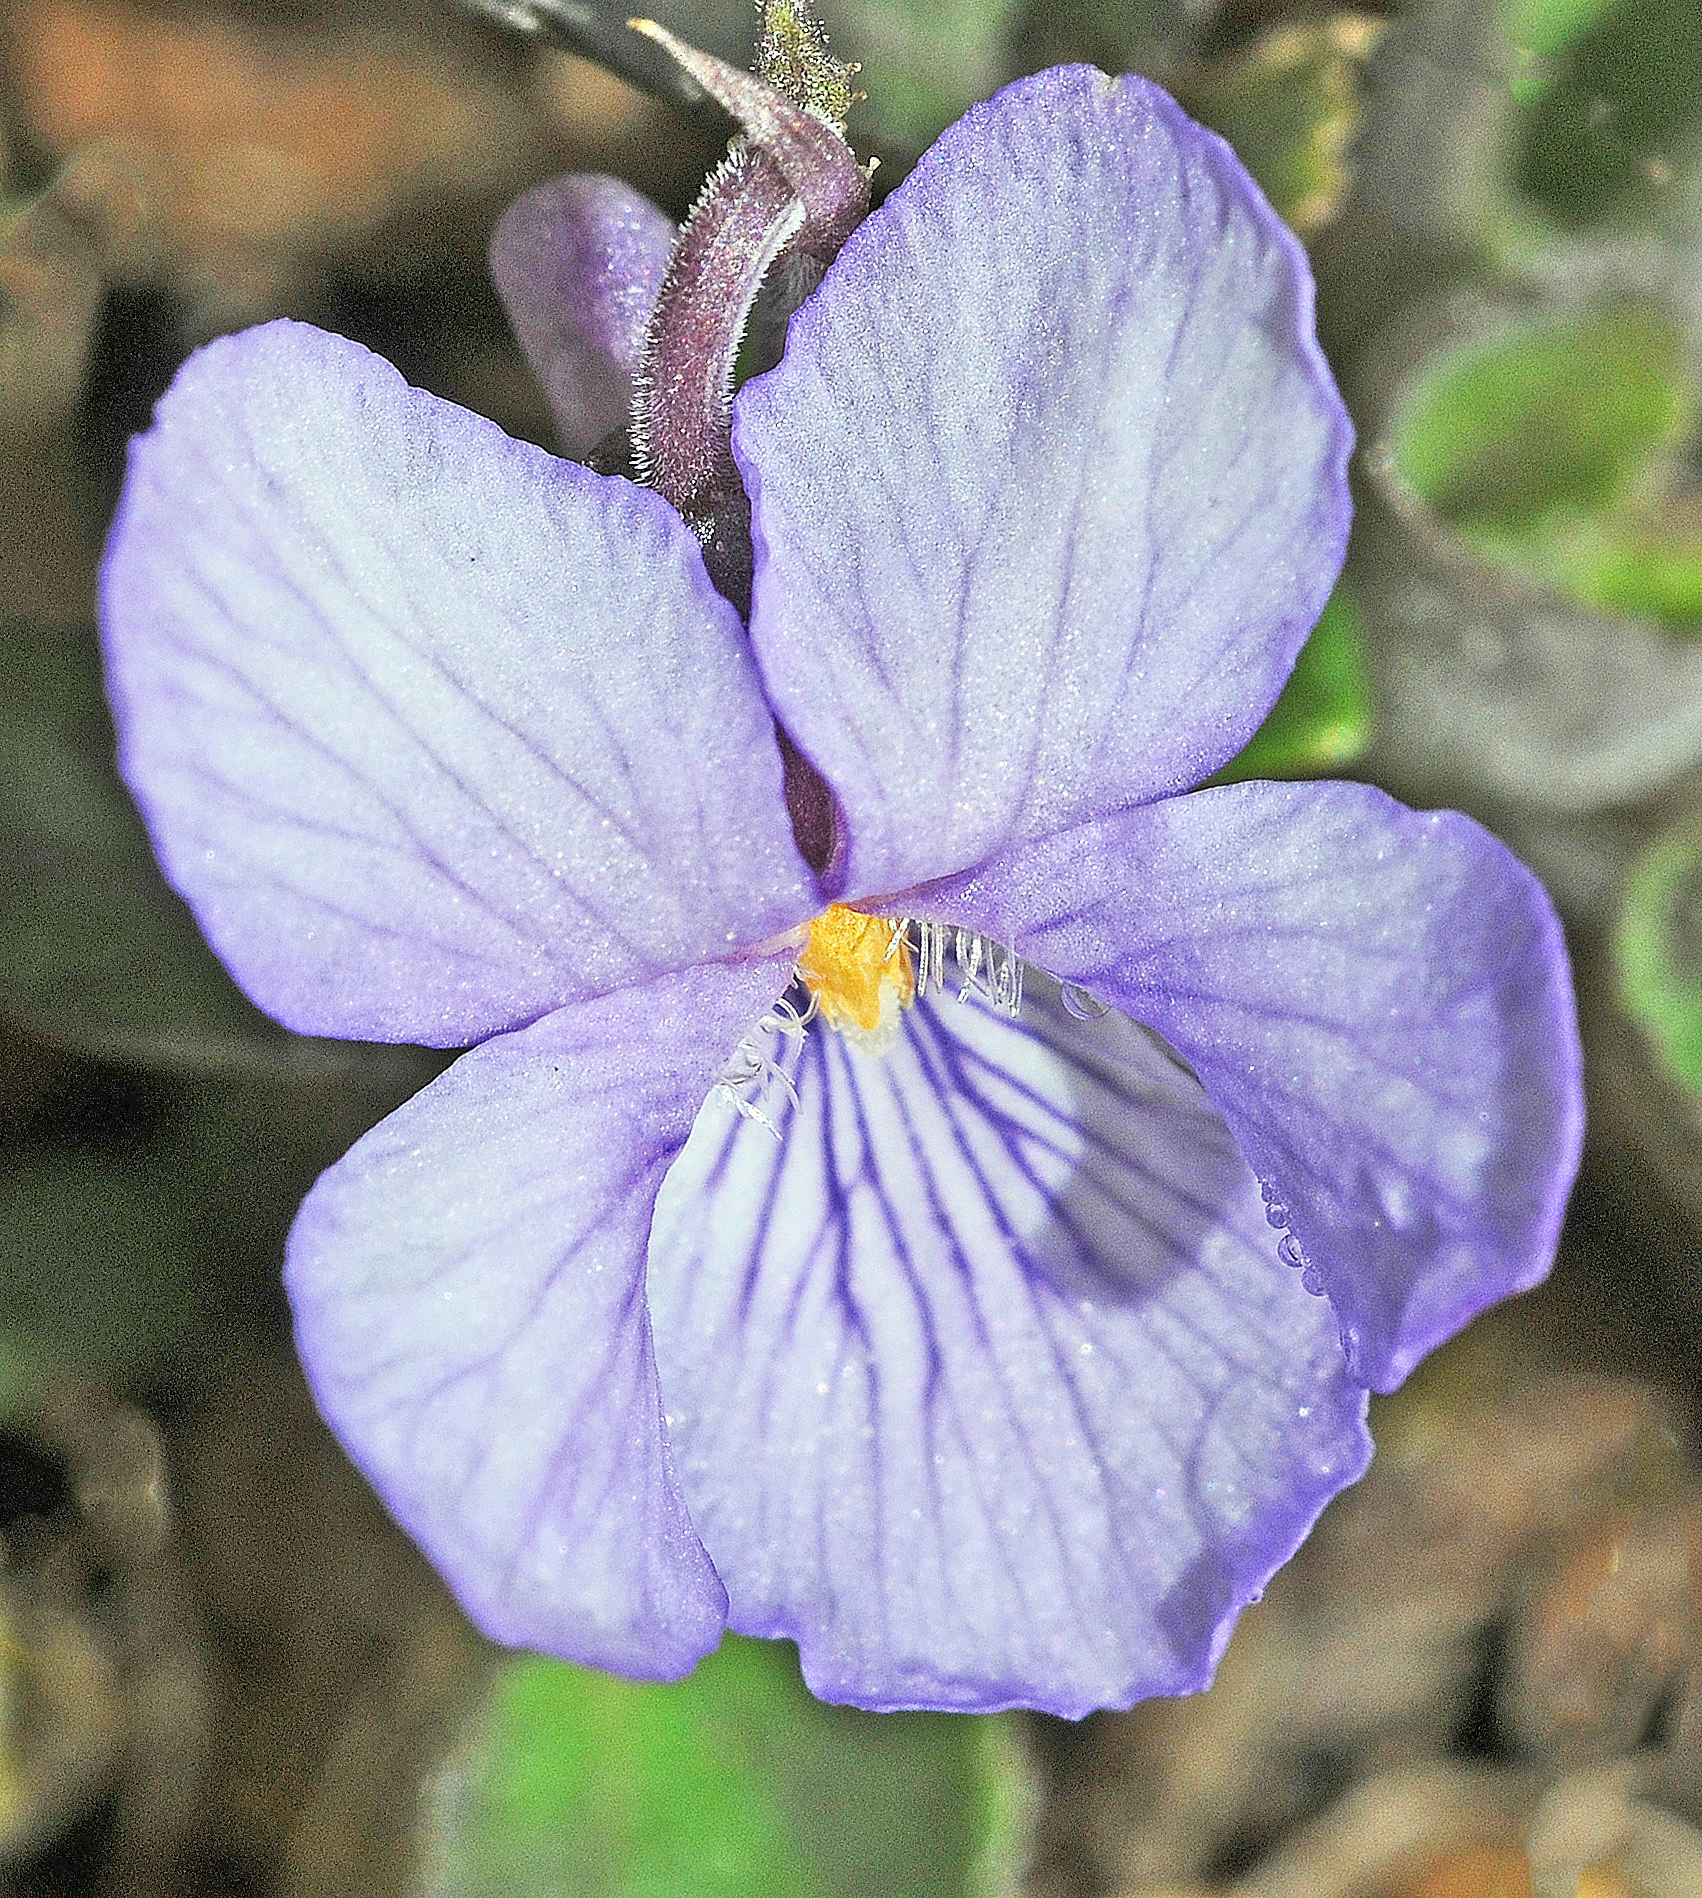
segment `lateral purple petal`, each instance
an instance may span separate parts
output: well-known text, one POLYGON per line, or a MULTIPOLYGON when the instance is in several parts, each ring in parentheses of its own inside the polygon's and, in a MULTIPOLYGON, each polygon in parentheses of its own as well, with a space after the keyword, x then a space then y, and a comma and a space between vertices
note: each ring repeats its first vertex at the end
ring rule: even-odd
POLYGON ((813 880, 792 844, 776 743, 737 616, 710 587, 694 537, 656 496, 558 460, 419 390, 357 344, 282 322, 210 344, 185 365, 138 442, 103 570, 103 623, 124 768, 166 870, 237 979, 259 1005, 299 1032, 455 1045, 526 1022, 563 1003, 705 960, 788 927, 816 907, 813 880))
POLYGON ((650 1293, 661 1387, 684 1496, 729 1594, 731 1627, 797 1640, 808 1684, 822 1697, 877 1708, 1044 1708, 1066 1716, 1204 1685, 1239 1610, 1294 1550, 1325 1501, 1365 1467, 1364 1392, 1349 1381, 1331 1313, 1279 1263, 1255 1182, 1199 1086, 1153 1038, 1124 1020, 1073 1022, 1038 977, 1019 1021, 935 995, 907 1012, 891 1052, 870 1058, 829 1031, 808 1034, 795 1072, 797 1107, 770 1100, 781 1137, 710 1102, 662 1190, 650 1248, 650 1293))
POLYGON ((1338 572, 1347 535, 1350 426, 1314 339, 1307 262, 1229 150, 1148 82, 1076 66, 1017 82, 956 124, 850 240, 815 295, 792 319, 784 361, 735 401, 734 448, 752 498, 756 562, 752 638, 772 702, 798 745, 836 790, 849 819, 849 895, 887 893, 974 865, 996 850, 1197 782, 1239 750, 1271 705, 1338 572))
POLYGON ((1245 783, 1171 800, 1034 844, 929 895, 926 912, 1014 940, 1025 956, 1161 1032, 1196 1070, 1338 1313, 1353 1372, 1380 1391, 1396 1387, 1419 1359, 1489 1303, 1535 1284, 1548 1272, 1581 1144, 1580 1050, 1565 947, 1553 908, 1537 879, 1481 827, 1456 813, 1414 813, 1369 786, 1245 783))
POLYGON ((492 1638, 645 1677, 676 1677, 719 1640, 726 1598, 680 1498, 658 1400, 645 1290, 645 1255, 655 1193, 725 1059, 788 978, 789 964, 766 962, 688 972, 559 1012, 528 1029, 484 1043, 367 1136, 313 1188, 290 1235, 287 1276, 301 1354, 322 1411, 404 1528, 421 1544, 475 1620, 492 1638))
POLYGON ((527 190, 508 207, 492 234, 489 252, 490 272, 521 347, 551 406, 564 454, 581 459, 607 435, 626 425, 645 327, 677 233, 674 224, 644 196, 620 180, 595 174, 568 174, 527 190))

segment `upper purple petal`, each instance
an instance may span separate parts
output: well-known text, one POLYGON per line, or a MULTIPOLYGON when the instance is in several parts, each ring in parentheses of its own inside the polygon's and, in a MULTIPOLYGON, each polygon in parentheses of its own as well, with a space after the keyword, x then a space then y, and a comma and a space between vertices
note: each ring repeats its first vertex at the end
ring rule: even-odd
POLYGON ((565 454, 579 459, 628 420, 633 378, 639 363, 644 332, 677 233, 674 224, 644 196, 620 180, 594 174, 569 174, 528 189, 509 206, 493 232, 489 253, 491 274, 521 347, 549 401, 565 454))
POLYGON ((808 1031, 794 1075, 795 1107, 776 1088, 766 1105, 781 1137, 711 1101, 661 1192, 650 1246, 650 1291, 660 1383, 683 1494, 728 1592, 730 1626, 798 1641, 806 1678, 818 1695, 879 1708, 1036 1706, 1067 1715, 1203 1686, 1239 1611, 1294 1549, 1325 1501, 1365 1467, 1364 1391, 1349 1380, 1330 1310, 1281 1265, 1253 1178, 1198 1084, 1153 1038, 1123 1019, 1075 1023, 1042 977, 1016 1020, 935 993, 906 1012, 891 1052, 871 1057, 819 1024, 808 1031))
POLYGON ((849 822, 848 894, 874 895, 968 867, 998 849, 1196 782, 1237 752, 1269 709, 1332 585, 1346 545, 1350 427, 1312 334, 1312 284, 1303 255, 1229 150, 1149 82, 1067 67, 1016 83, 955 125, 853 237, 791 326, 783 363, 746 386, 735 403, 734 447, 752 499, 757 566, 751 635, 781 721, 839 795, 849 822))
POLYGON ((787 979, 789 963, 762 962, 689 972, 574 1007, 476 1049, 367 1136, 313 1188, 290 1235, 287 1276, 303 1361, 324 1414, 403 1526, 420 1542, 480 1627, 495 1638, 640 1676, 674 1677, 719 1641, 726 1598, 681 1502, 660 1409, 644 1290, 646 1246, 657 1188, 736 1041, 787 979))
POLYGON ((1580 1051, 1565 947, 1553 909, 1538 880, 1483 828, 1455 813, 1416 814, 1365 785, 1246 783, 1174 799, 1046 840, 928 895, 924 911, 1014 940, 1025 956, 1159 1030, 1194 1067, 1336 1308, 1353 1371, 1379 1390, 1395 1387, 1422 1356, 1488 1303, 1538 1282, 1548 1271, 1581 1143, 1580 1051))
POLYGON ((699 962, 788 927, 815 907, 813 880, 793 847, 772 725, 734 612, 710 587, 695 539, 660 498, 512 441, 492 424, 406 385, 394 369, 353 342, 281 322, 213 343, 188 361, 138 442, 103 570, 103 621, 123 765, 168 874, 247 993, 290 1028, 309 1033, 454 1045, 532 1019, 563 1002, 699 962))

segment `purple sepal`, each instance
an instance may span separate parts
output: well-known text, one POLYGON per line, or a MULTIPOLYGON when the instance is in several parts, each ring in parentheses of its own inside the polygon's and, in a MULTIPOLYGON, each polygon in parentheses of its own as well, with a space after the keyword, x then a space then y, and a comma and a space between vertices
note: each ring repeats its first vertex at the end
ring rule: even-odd
MULTIPOLYGON (((737 121, 749 145, 771 157, 805 214, 796 240, 807 253, 826 263, 869 209, 869 181, 844 137, 842 123, 832 122, 822 108, 758 74, 745 71, 684 42, 654 21, 633 21, 634 28, 656 41, 737 121)), ((827 56, 824 42, 821 54, 845 78, 849 74, 827 56)))
POLYGON ((282 322, 215 342, 189 359, 137 443, 102 574, 103 626, 123 767, 169 876, 250 998, 298 1032, 455 1046, 527 1022, 566 1002, 705 961, 788 928, 817 907, 814 881, 791 841, 778 748, 737 615, 711 588, 695 539, 660 498, 511 440, 492 424, 406 385, 394 369, 355 343, 282 322))
POLYGON ((608 435, 628 424, 644 333, 677 234, 675 225, 645 197, 619 179, 593 174, 567 174, 527 190, 509 206, 493 232, 488 253, 491 275, 523 352, 550 404, 564 454, 580 460, 608 435))
POLYGON ((829 1030, 805 1036, 792 1106, 775 1087, 766 1103, 782 1138, 712 1100, 659 1197, 649 1258, 658 1370, 680 1482, 699 1533, 727 1588, 734 1629, 797 1640, 808 1684, 822 1697, 877 1708, 1042 1708, 1068 1716, 1204 1686, 1238 1612, 1297 1546, 1325 1501, 1365 1468, 1365 1392, 1348 1378, 1331 1311, 1279 1263, 1256 1183, 1199 1086, 1153 1038, 1123 1019, 1073 1021, 1039 977, 1015 1020, 937 993, 905 1012, 891 1052, 869 1057, 829 1030))
POLYGON ((287 1278, 302 1358, 323 1413, 404 1528, 420 1543, 478 1625, 495 1639, 652 1679, 679 1676, 720 1639, 726 1597, 681 1499, 660 1406, 645 1296, 645 1253, 656 1191, 735 1044, 789 978, 789 960, 698 969, 586 1003, 478 1047, 356 1145, 311 1191, 289 1239, 287 1278))
POLYGON ((920 912, 985 931, 1164 1035, 1198 1073, 1294 1240, 1288 1252, 1328 1290, 1354 1374, 1386 1391, 1485 1306, 1546 1276, 1580 1152, 1583 1115, 1575 1008, 1560 925, 1540 882, 1483 828, 1456 813, 1414 813, 1366 785, 1246 783, 1161 802, 1029 846, 917 899, 920 912))
POLYGON ((1303 254, 1226 147, 1147 81, 1067 67, 1018 82, 960 120, 850 238, 813 298, 792 318, 784 361, 736 397, 732 445, 752 499, 755 555, 752 638, 772 703, 801 750, 838 793, 850 824, 849 895, 874 896, 969 867, 999 849, 1197 782, 1238 751, 1270 707, 1334 581, 1346 542, 1351 428, 1312 334, 1312 284, 1303 254))

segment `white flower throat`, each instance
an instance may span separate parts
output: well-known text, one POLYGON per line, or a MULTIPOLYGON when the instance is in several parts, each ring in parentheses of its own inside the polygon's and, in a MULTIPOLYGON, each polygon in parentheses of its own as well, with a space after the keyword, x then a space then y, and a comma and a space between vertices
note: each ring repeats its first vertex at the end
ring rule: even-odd
POLYGON ((813 921, 797 962, 797 975, 811 994, 811 1010, 867 1053, 883 1054, 894 1036, 902 1010, 933 989, 944 990, 948 941, 961 979, 958 999, 979 998, 1013 1017, 1021 1007, 1022 965, 1015 953, 974 932, 934 922, 878 917, 835 903, 813 921))
POLYGON ((960 1003, 973 998, 1014 1017, 1020 1011, 1024 968, 1014 950, 972 931, 930 921, 882 917, 834 903, 810 924, 795 965, 796 982, 808 995, 802 1008, 789 995, 781 997, 741 1042, 715 1090, 718 1097, 779 1135, 764 1101, 775 1083, 796 1104, 792 1072, 810 1024, 820 1019, 866 1055, 883 1056, 894 1042, 904 1009, 933 990, 946 990, 948 949, 955 968, 960 1003))

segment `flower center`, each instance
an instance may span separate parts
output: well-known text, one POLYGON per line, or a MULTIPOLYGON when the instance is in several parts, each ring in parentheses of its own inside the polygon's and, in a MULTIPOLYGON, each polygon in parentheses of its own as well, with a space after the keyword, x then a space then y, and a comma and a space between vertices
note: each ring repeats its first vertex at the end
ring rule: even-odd
MULTIPOLYGON (((799 1098, 793 1079, 810 1022, 820 1018, 865 1054, 882 1055, 892 1046, 904 1008, 933 991, 945 992, 948 945, 957 964, 959 1003, 974 998, 1014 1018, 1020 1010, 1024 967, 1013 949, 969 930, 922 919, 880 917, 835 903, 813 920, 793 972, 809 996, 801 1008, 790 993, 779 998, 740 1042, 714 1092, 743 1116, 759 1123, 778 1138, 780 1130, 763 1101, 774 1083, 797 1105, 799 1098)), ((1093 1019, 1086 995, 1078 1006, 1065 993, 1064 1006, 1082 1019, 1093 1019)))
POLYGON ((815 1009, 826 1022, 855 1041, 883 1046, 891 1039, 901 1008, 913 1002, 918 988, 905 922, 877 917, 835 903, 813 921, 796 969, 814 999, 815 1009))

